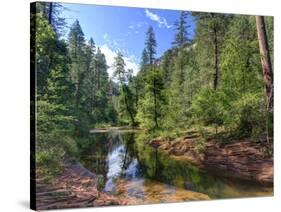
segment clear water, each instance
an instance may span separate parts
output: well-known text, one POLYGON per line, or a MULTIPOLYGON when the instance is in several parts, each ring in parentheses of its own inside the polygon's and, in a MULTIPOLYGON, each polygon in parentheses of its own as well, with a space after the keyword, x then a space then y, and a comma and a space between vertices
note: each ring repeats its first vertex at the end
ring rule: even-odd
POLYGON ((80 157, 80 161, 87 169, 103 176, 105 180, 104 191, 113 195, 130 200, 130 204, 147 203, 172 202, 194 200, 213 199, 243 197, 264 196, 269 196, 273 195, 273 191, 272 187, 265 187, 260 185, 242 181, 240 182, 225 178, 212 175, 208 173, 200 171, 195 167, 181 161, 175 160, 153 148, 145 144, 146 140, 144 133, 134 132, 123 133, 119 131, 110 131, 112 132, 94 133, 89 135, 89 137, 78 142, 81 152, 80 157))

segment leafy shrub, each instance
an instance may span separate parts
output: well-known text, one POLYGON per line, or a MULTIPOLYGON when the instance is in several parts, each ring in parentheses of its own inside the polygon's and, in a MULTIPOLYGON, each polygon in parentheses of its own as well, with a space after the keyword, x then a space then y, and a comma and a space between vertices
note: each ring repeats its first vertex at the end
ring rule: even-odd
POLYGON ((90 121, 85 113, 81 112, 78 116, 79 117, 75 124, 76 131, 76 135, 79 136, 83 136, 88 134, 90 129, 90 121))
POLYGON ((262 136, 263 133, 266 132, 266 126, 267 122, 266 120, 267 118, 265 100, 263 95, 258 93, 246 93, 239 98, 235 101, 234 101, 232 105, 233 107, 231 113, 232 119, 237 122, 236 125, 237 125, 237 129, 242 135, 258 137, 262 136))
POLYGON ((202 89, 196 97, 192 105, 193 117, 196 123, 206 126, 212 125, 216 127, 223 126, 227 131, 238 134, 241 136, 250 136, 258 138, 262 137, 266 131, 266 126, 268 123, 268 128, 272 130, 272 120, 267 121, 266 105, 266 101, 263 93, 255 92, 251 92, 239 94, 225 90, 221 90, 213 91, 215 90, 202 89))
POLYGON ((198 140, 197 141, 195 145, 195 150, 197 153, 201 153, 204 152, 206 145, 206 143, 204 139, 202 138, 198 140))
POLYGON ((36 139, 36 153, 35 157, 36 167, 44 176, 47 179, 51 180, 53 176, 59 173, 62 169, 60 161, 61 162, 66 155, 71 156, 76 156, 78 153, 78 148, 76 144, 75 140, 68 136, 63 135, 62 133, 57 131, 48 133, 43 133, 38 131, 36 139))
POLYGON ((42 151, 36 152, 36 166, 38 171, 43 174, 43 175, 47 181, 52 179, 52 177, 59 173, 61 169, 61 167, 59 161, 60 161, 58 152, 54 149, 50 149, 47 151, 42 151))
POLYGON ((195 122, 199 123, 206 126, 209 125, 219 126, 223 124, 223 116, 225 100, 224 99, 224 95, 222 92, 209 89, 202 89, 199 93, 195 98, 192 105, 192 109, 194 116, 195 122))
POLYGON ((104 177, 100 176, 98 179, 97 185, 97 189, 100 191, 102 191, 103 190, 105 186, 105 182, 104 177))

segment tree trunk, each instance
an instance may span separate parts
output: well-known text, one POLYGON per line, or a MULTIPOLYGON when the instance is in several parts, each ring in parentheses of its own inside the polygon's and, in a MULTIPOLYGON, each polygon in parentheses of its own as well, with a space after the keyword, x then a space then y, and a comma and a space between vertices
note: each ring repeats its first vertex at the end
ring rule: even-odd
POLYGON ((119 80, 121 83, 122 90, 124 94, 124 99, 126 107, 126 109, 129 114, 132 124, 132 126, 133 126, 137 125, 135 123, 133 112, 132 112, 128 102, 127 96, 128 94, 128 89, 127 85, 123 84, 121 78, 120 73, 119 75, 119 80))
POLYGON ((273 74, 268 44, 266 30, 265 26, 264 17, 262 16, 256 16, 256 21, 257 33, 259 42, 259 46, 261 58, 261 62, 263 71, 263 76, 265 83, 266 92, 267 98, 267 103, 268 111, 272 113, 273 111, 273 74))
POLYGON ((98 70, 97 73, 97 88, 99 91, 100 87, 100 70, 98 70))
POLYGON ((215 33, 214 37, 215 35, 214 39, 214 43, 215 49, 214 48, 215 58, 215 65, 214 69, 215 67, 214 80, 214 90, 216 90, 218 85, 218 76, 219 72, 218 63, 218 47, 217 34, 217 30, 215 26, 214 28, 214 35, 215 33))
POLYGON ((53 4, 51 1, 49 4, 48 18, 48 21, 51 26, 52 26, 52 18, 53 8, 53 4))
POLYGON ((136 78, 134 82, 135 84, 134 83, 135 87, 135 105, 137 109, 138 106, 138 83, 136 78))
POLYGON ((184 60, 183 56, 184 52, 183 51, 183 47, 181 47, 180 52, 180 81, 179 81, 181 89, 183 90, 184 76, 183 65, 184 67, 183 62, 183 58, 184 60))
MULTIPOLYGON (((134 117, 129 105, 128 104, 127 95, 126 97, 127 93, 125 93, 125 102, 127 111, 129 114, 132 124, 132 126, 136 126, 135 125, 134 117)), ((125 92, 127 92, 126 90, 125 92)))
POLYGON ((153 82, 153 88, 154 104, 154 116, 155 128, 158 128, 157 111, 157 104, 156 89, 155 75, 155 71, 154 69, 153 82))

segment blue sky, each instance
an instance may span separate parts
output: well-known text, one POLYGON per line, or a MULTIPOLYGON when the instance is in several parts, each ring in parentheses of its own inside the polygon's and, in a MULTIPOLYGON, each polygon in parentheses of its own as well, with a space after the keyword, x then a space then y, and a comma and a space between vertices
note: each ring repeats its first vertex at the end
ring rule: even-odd
MULTIPOLYGON (((116 52, 120 51, 123 53, 127 68, 133 68, 135 74, 138 70, 138 67, 140 60, 141 53, 144 47, 145 38, 145 34, 149 26, 153 26, 157 42, 157 57, 160 57, 167 49, 171 48, 171 42, 173 41, 175 32, 174 27, 175 21, 179 19, 179 11, 171 10, 154 9, 121 7, 105 6, 82 4, 72 4, 64 3, 63 6, 68 9, 63 11, 62 16, 65 17, 69 27, 77 19, 78 19, 87 40, 91 37, 93 38, 97 46, 99 46, 106 57, 108 65, 111 66, 116 52)), ((195 25, 191 16, 188 20, 190 26, 189 31, 190 35, 193 36, 195 25)), ((112 69, 109 67, 109 74, 112 75, 112 69)))

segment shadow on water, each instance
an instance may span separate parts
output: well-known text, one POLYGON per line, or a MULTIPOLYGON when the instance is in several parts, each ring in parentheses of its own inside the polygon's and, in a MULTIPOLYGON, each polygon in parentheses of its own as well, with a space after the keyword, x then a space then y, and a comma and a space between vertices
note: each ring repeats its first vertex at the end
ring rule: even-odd
POLYGON ((123 133, 116 130, 111 132, 91 134, 89 137, 78 142, 81 151, 80 158, 81 163, 89 170, 98 174, 103 175, 105 182, 104 191, 116 195, 126 195, 134 197, 148 203, 158 201, 162 202, 169 198, 168 201, 178 200, 201 199, 205 199, 200 196, 194 196, 194 192, 208 195, 210 199, 223 198, 261 196, 265 196, 272 195, 272 188, 268 188, 243 182, 235 182, 225 178, 216 177, 205 172, 200 171, 199 169, 184 162, 175 160, 153 148, 146 145, 146 136, 142 133, 131 132, 123 133), (181 198, 171 198, 174 194, 181 195, 181 198))

